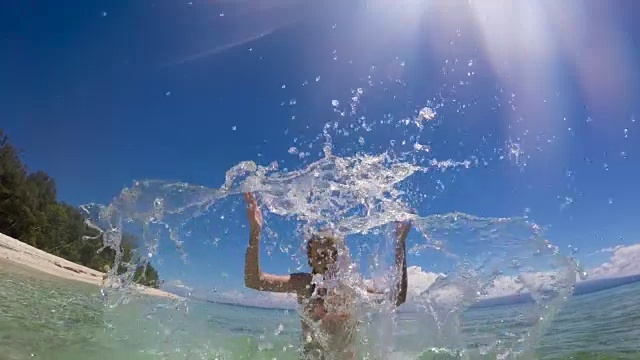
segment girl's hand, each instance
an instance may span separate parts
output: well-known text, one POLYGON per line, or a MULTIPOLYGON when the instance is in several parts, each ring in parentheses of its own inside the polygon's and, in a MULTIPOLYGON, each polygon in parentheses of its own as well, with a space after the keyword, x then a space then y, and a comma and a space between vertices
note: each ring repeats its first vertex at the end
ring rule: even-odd
POLYGON ((263 218, 260 210, 253 194, 251 193, 245 193, 244 198, 247 205, 247 217, 249 221, 252 230, 256 230, 260 231, 262 227, 263 222, 263 218))
MULTIPOLYGON (((396 222, 396 238, 401 241, 405 241, 410 230, 412 225, 411 221, 405 221, 401 222, 400 221, 396 222)), ((415 209, 411 209, 410 212, 411 214, 415 214, 415 209)))

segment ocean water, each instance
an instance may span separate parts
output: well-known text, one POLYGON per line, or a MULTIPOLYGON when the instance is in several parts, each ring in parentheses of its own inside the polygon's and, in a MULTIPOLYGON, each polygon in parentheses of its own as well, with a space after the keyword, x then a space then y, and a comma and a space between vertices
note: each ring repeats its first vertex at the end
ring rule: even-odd
MULTIPOLYGON (((181 302, 143 296, 133 297, 126 303, 112 307, 106 306, 97 287, 56 278, 31 270, 0 262, 0 359, 58 359, 62 360, 139 359, 297 359, 296 350, 300 335, 299 324, 295 311, 263 309, 194 301, 181 302)), ((640 282, 599 292, 573 297, 553 321, 531 353, 523 354, 521 358, 560 359, 640 359, 640 282)), ((462 358, 496 359, 496 354, 485 347, 496 339, 504 345, 526 328, 527 319, 522 318, 523 305, 473 309, 466 312, 460 325, 467 350, 462 358)), ((418 313, 400 313, 396 317, 393 340, 384 345, 393 347, 392 353, 384 358, 399 359, 447 359, 458 358, 455 353, 436 345, 446 338, 429 319, 418 313)), ((381 344, 360 344, 361 355, 381 344)), ((368 319, 375 330, 377 319, 368 319)))

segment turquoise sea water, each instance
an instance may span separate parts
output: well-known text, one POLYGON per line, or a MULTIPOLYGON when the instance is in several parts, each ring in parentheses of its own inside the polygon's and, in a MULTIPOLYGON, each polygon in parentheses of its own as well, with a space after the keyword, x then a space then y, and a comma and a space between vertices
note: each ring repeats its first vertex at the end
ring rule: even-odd
MULTIPOLYGON (((139 359, 297 359, 296 348, 299 341, 299 323, 294 311, 261 309, 201 302, 183 302, 147 297, 132 298, 128 303, 112 308, 107 307, 100 297, 97 287, 51 277, 41 273, 0 262, 0 359, 58 359, 62 360, 139 359)), ((533 354, 526 354, 524 358, 565 359, 640 359, 640 282, 599 292, 573 297, 542 337, 533 354)), ((521 314, 523 309, 504 306, 471 310, 465 313, 461 326, 470 358, 496 359, 496 355, 485 347, 497 339, 506 344, 527 328, 526 319, 508 314, 521 314)), ((388 359, 447 359, 456 357, 439 345, 445 340, 428 318, 416 313, 399 313, 395 326, 393 339, 385 342, 394 349, 388 359)), ((381 344, 360 344, 363 354, 381 344)))

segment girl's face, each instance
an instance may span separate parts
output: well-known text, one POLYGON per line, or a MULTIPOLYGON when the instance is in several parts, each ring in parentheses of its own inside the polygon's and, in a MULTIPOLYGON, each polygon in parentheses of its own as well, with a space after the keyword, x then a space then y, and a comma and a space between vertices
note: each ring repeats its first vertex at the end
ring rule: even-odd
POLYGON ((322 274, 326 272, 331 264, 336 262, 338 253, 334 242, 328 239, 320 238, 312 241, 310 245, 309 258, 309 263, 316 273, 322 274))

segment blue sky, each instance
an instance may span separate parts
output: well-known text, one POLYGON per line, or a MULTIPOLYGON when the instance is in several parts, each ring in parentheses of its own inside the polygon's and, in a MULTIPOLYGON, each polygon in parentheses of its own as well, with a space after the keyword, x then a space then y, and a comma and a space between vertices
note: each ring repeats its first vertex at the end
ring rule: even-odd
MULTIPOLYGON (((358 130, 332 137, 335 153, 344 155, 359 151, 375 154, 391 149, 390 140, 396 140, 395 150, 412 148, 416 136, 431 148, 428 158, 463 160, 476 157, 482 166, 430 174, 404 184, 415 193, 410 200, 422 215, 459 211, 481 216, 527 216, 548 228, 547 236, 565 252, 569 244, 580 248, 579 257, 587 267, 596 267, 611 255, 599 249, 638 243, 637 209, 640 147, 639 63, 640 34, 632 22, 639 5, 630 0, 617 2, 615 7, 595 1, 540 2, 535 4, 472 6, 466 2, 388 1, 325 2, 320 5, 301 1, 222 2, 214 1, 115 1, 23 2, 1 9, 0 66, 0 125, 24 152, 24 160, 32 170, 43 169, 56 179, 61 200, 77 205, 92 202, 106 203, 135 179, 179 180, 218 188, 224 181, 225 171, 242 160, 253 160, 264 165, 274 161, 293 170, 318 159, 318 141, 309 157, 301 159, 288 153, 289 147, 310 144, 328 121, 337 121, 341 130, 357 123, 360 115, 375 125, 371 131, 358 130), (437 118, 422 131, 400 121, 426 106, 436 106, 437 118), (350 116, 348 102, 356 88, 365 89, 355 116, 350 116)), ((236 205, 220 205, 203 229, 219 235, 185 241, 189 264, 183 264, 169 242, 161 244, 159 267, 164 278, 177 279, 203 289, 240 289, 246 233, 239 199, 228 200, 236 205)), ((285 273, 294 263, 277 251, 273 257, 263 256, 265 270, 285 273)), ((428 268, 433 259, 410 255, 408 264, 428 268)))

